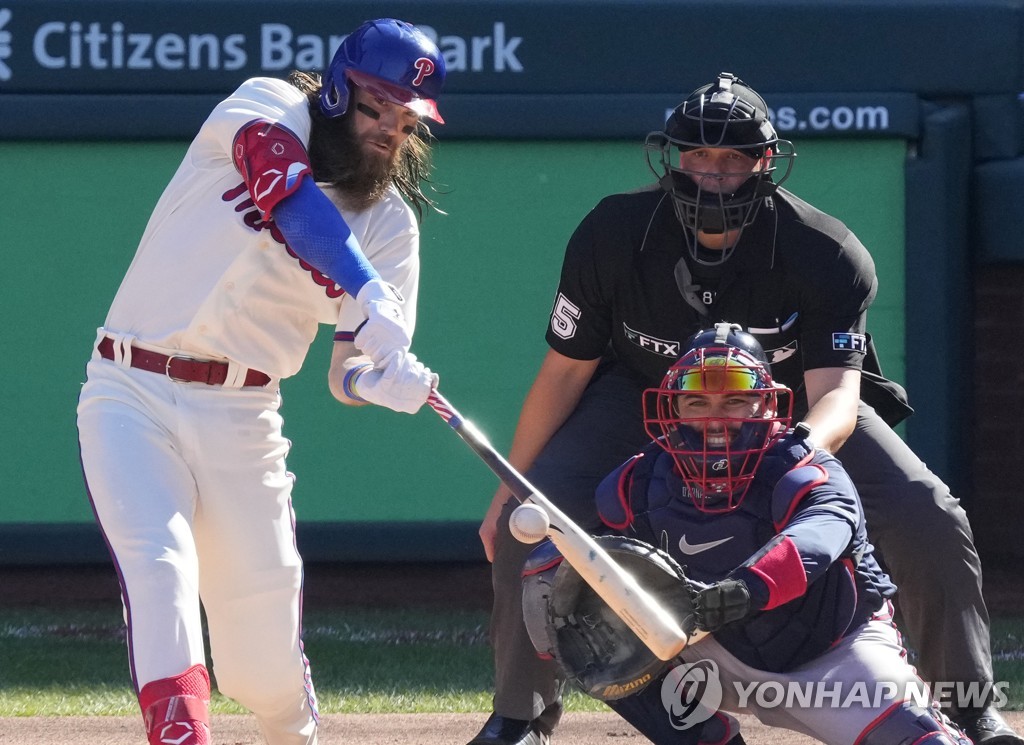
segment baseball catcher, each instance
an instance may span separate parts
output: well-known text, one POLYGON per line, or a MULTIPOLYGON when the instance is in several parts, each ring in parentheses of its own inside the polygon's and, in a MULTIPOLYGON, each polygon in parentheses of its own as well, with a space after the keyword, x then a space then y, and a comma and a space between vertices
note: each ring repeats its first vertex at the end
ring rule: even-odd
POLYGON ((774 381, 760 344, 736 324, 720 323, 693 336, 660 385, 645 392, 644 421, 654 442, 602 481, 595 504, 605 526, 617 535, 601 537, 615 557, 675 613, 684 629, 711 632, 702 642, 685 647, 677 661, 661 664, 580 582, 549 546, 541 545, 531 554, 523 579, 524 619, 539 655, 553 657, 580 689, 605 702, 653 742, 661 744, 743 743, 733 712, 751 712, 767 724, 806 733, 825 743, 964 745, 970 742, 940 714, 907 658, 891 618, 892 583, 873 557, 857 494, 837 459, 816 449, 780 480, 767 452, 780 437, 802 438, 802 431, 790 430, 792 391, 774 381), (757 695, 758 686, 804 693, 804 699, 757 695), (828 685, 829 698, 814 694, 815 687, 828 685), (853 690, 868 694, 851 700, 853 690))

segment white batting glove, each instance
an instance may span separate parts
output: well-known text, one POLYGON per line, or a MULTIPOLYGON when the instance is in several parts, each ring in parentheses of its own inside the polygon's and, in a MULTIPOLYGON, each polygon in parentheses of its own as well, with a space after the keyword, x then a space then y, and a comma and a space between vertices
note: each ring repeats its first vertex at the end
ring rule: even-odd
POLYGON ((402 298, 394 287, 379 278, 366 283, 357 294, 356 299, 366 319, 354 337, 356 347, 371 358, 375 366, 385 366, 394 352, 406 353, 411 345, 411 335, 401 306, 402 298))
POLYGON ((350 385, 350 390, 360 399, 404 413, 416 413, 426 401, 432 389, 438 385, 439 376, 423 365, 412 352, 399 355, 393 355, 384 368, 380 370, 367 368, 356 376, 350 385))

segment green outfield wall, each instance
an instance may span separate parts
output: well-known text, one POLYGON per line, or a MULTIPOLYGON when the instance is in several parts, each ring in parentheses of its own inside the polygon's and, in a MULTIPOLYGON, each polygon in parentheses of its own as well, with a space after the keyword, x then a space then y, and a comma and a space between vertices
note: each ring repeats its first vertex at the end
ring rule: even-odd
MULTIPOLYGON (((882 287, 868 320, 888 375, 906 384, 916 412, 899 431, 969 507, 987 495, 972 492, 973 407, 969 359, 974 358, 974 276, 977 268, 1024 263, 1024 0, 397 0, 384 4, 359 0, 206 0, 8 0, 0 5, 0 223, 6 269, 0 276, 4 435, 0 463, 8 476, 0 503, 0 564, 104 559, 104 547, 91 519, 79 470, 73 410, 90 346, 158 195, 211 107, 244 79, 256 75, 283 77, 292 68, 321 69, 346 30, 383 13, 417 23, 436 39, 448 66, 436 162, 445 215, 430 215, 423 224, 423 280, 416 350, 442 377, 444 393, 505 450, 523 397, 545 350, 543 334, 565 240, 600 196, 649 182, 639 143, 689 91, 724 70, 736 73, 764 94, 779 134, 795 141, 800 155, 788 188, 851 225, 875 257, 882 287)), ((410 418, 382 410, 342 408, 326 391, 329 333, 325 328, 300 375, 283 386, 286 434, 292 439, 300 545, 308 559, 482 559, 474 529, 496 485, 494 477, 430 411, 410 418)))
MULTIPOLYGON (((0 168, 18 177, 0 180, 0 199, 7 266, 0 280, 0 312, 3 318, 6 442, 0 450, 0 469, 8 475, 0 512, 0 562, 77 552, 93 556, 102 547, 95 535, 77 454, 75 403, 92 343, 160 191, 177 166, 187 143, 19 143, 0 143, 0 168)), ((508 446, 520 403, 546 348, 543 338, 565 242, 583 215, 605 194, 642 185, 651 180, 638 141, 441 142, 435 152, 439 200, 448 215, 430 214, 423 223, 423 275, 415 351, 441 375, 443 392, 503 450, 508 446)), ((354 409, 335 403, 326 385, 331 329, 325 326, 299 376, 283 382, 285 433, 293 442, 289 468, 297 475, 295 505, 300 524, 311 527, 311 554, 344 558, 373 550, 372 537, 406 529, 416 536, 445 536, 449 543, 433 550, 474 557, 473 526, 481 517, 498 482, 429 409, 412 417, 373 407, 354 409)), ((882 281, 871 323, 889 373, 902 380, 903 163, 906 145, 897 140, 798 142, 799 158, 788 187, 847 221, 873 251, 882 281), (835 173, 858 174, 855 180, 834 178, 835 173)), ((393 556, 394 546, 378 546, 380 554, 393 556)))

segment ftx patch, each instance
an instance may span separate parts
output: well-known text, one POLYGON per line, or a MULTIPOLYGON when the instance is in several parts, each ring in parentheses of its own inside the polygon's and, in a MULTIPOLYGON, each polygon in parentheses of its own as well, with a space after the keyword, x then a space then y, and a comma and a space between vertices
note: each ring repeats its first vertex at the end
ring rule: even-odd
POLYGON ((867 339, 866 335, 846 332, 837 332, 832 334, 833 346, 833 350, 842 350, 853 351, 863 353, 867 353, 867 339))

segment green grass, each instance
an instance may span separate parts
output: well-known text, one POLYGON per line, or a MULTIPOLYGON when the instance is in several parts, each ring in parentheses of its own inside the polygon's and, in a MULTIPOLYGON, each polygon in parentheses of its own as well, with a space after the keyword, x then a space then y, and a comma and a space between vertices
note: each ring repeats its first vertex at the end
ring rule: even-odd
MULTIPOLYGON (((493 669, 487 639, 487 613, 478 611, 366 610, 345 609, 307 614, 305 643, 323 713, 382 713, 485 712, 490 710, 493 669)), ((129 685, 121 619, 117 610, 0 609, 0 716, 137 715, 137 705, 129 685)), ((1024 709, 1024 619, 995 619, 993 629, 996 681, 1008 681, 1008 709, 1024 709)), ((573 692, 566 701, 569 709, 579 711, 603 711, 604 705, 573 692)), ((215 693, 212 708, 215 713, 243 713, 243 708, 215 693)))
POLYGON ((995 618, 992 622, 992 644, 994 677, 996 681, 1004 681, 1008 683, 1006 693, 1008 701, 1007 709, 1024 710, 1024 618, 995 618))
MULTIPOLYGON (((305 648, 310 661, 322 713, 357 713, 487 712, 491 708, 492 664, 487 639, 487 614, 480 611, 425 612, 421 610, 348 610, 310 612, 305 619, 305 648)), ((117 609, 66 612, 50 609, 0 610, 0 716, 127 715, 137 714, 137 705, 129 684, 122 623, 117 609)), ((211 708, 216 713, 243 713, 245 709, 215 692, 211 708)), ((568 701, 572 709, 602 711, 602 705, 574 692, 568 701)))

